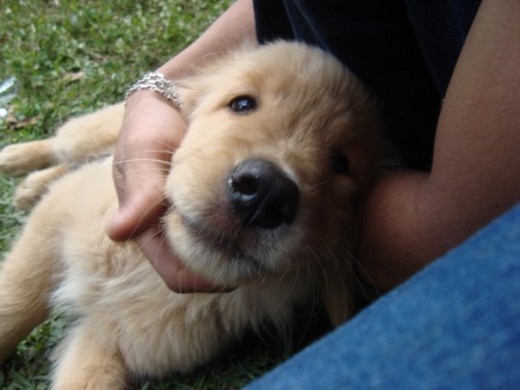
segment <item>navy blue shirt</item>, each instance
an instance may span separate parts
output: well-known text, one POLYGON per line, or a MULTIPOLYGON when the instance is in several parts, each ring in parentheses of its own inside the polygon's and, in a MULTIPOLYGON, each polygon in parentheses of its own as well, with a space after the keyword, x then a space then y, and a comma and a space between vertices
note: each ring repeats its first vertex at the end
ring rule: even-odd
POLYGON ((298 40, 317 46, 333 54, 353 71, 377 97, 381 104, 386 125, 385 134, 401 158, 401 166, 426 170, 430 168, 436 124, 442 100, 461 49, 479 5, 480 0, 437 0, 433 1, 391 0, 255 0, 254 4, 257 35, 260 44, 279 39, 298 40))

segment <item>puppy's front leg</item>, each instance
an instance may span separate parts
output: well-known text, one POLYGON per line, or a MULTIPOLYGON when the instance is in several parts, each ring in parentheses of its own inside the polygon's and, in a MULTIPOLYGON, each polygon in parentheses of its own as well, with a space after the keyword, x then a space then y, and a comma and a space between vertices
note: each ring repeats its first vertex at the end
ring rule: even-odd
POLYGON ((13 249, 0 265, 0 365, 13 353, 20 340, 28 334, 36 326, 46 319, 49 313, 49 298, 55 282, 56 271, 52 247, 52 241, 44 234, 40 234, 39 230, 29 224, 13 249))
POLYGON ((58 350, 60 356, 54 376, 52 388, 56 390, 99 389, 123 389, 127 387, 128 379, 128 373, 122 357, 115 344, 116 336, 108 337, 99 334, 99 328, 94 321, 85 319, 72 333, 58 350))
MULTIPOLYGON (((12 249, 0 263, 0 365, 4 362, 15 349, 19 341, 48 316, 50 309, 50 297, 61 277, 63 268, 60 240, 63 218, 56 210, 56 205, 51 202, 47 202, 34 210, 28 219, 21 235, 14 245, 12 249)), ((58 199, 55 203, 60 204, 62 199, 58 199)))
POLYGON ((52 146, 54 138, 28 142, 19 144, 9 145, 0 151, 0 172, 12 176, 20 176, 32 171, 50 166, 56 162, 56 158, 52 146))

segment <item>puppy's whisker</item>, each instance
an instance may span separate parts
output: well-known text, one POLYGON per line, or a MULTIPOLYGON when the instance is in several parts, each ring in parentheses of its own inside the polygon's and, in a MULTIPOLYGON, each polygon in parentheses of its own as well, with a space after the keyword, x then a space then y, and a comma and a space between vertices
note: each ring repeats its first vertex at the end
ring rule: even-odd
MULTIPOLYGON (((152 203, 145 209, 143 214, 141 214, 141 218, 138 221, 135 228, 131 231, 130 237, 134 236, 136 234, 137 230, 140 226, 148 212, 157 206, 163 203, 167 204, 168 200, 166 196, 164 195, 163 195, 156 200, 152 203)), ((158 231, 162 229, 162 223, 161 223, 158 225, 159 227, 158 231)))
POLYGON ((375 293, 377 297, 380 296, 384 293, 378 289, 376 284, 374 280, 372 279, 370 274, 363 265, 357 258, 353 257, 352 259, 352 263, 355 264, 355 270, 358 272, 354 272, 354 279, 357 286, 365 296, 369 296, 375 293), (368 288, 372 291, 367 291, 368 288))
POLYGON ((331 183, 331 180, 326 180, 321 182, 320 182, 313 185, 307 188, 306 189, 308 194, 312 195, 313 194, 317 193, 321 188, 326 186, 331 183))
POLYGON ((125 175, 138 173, 152 173, 150 172, 157 173, 163 173, 165 178, 171 170, 167 167, 161 167, 150 169, 150 167, 144 167, 138 166, 136 167, 132 167, 132 169, 126 169, 125 174, 125 175))
POLYGON ((142 158, 137 158, 121 160, 113 163, 115 164, 113 165, 123 165, 127 163, 136 162, 151 162, 161 164, 169 166, 168 167, 172 165, 170 160, 165 160, 149 158, 141 157, 142 158))

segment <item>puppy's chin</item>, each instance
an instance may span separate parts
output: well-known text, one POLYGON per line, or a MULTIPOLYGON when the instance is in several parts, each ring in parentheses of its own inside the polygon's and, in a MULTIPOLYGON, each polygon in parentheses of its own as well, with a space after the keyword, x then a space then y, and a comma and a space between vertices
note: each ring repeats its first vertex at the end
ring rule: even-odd
POLYGON ((173 250, 183 264, 191 271, 224 288, 235 288, 244 284, 256 281, 264 281, 273 277, 280 277, 280 274, 289 274, 294 265, 291 260, 292 256, 288 256, 287 246, 294 240, 292 226, 282 225, 275 229, 262 229, 251 227, 244 227, 233 213, 224 209, 214 210, 212 218, 205 214, 203 218, 183 212, 174 206, 164 219, 168 239, 173 250))
POLYGON ((168 239, 173 250, 183 264, 191 271, 203 276, 217 285, 231 289, 250 282, 267 278, 272 274, 273 251, 272 243, 277 240, 273 237, 281 232, 260 232, 256 229, 243 229, 231 221, 225 227, 221 216, 219 223, 215 226, 209 220, 199 221, 195 218, 187 216, 175 207, 170 210, 164 221, 168 239), (266 247, 265 242, 271 242, 271 247, 266 247), (266 236, 273 236, 271 240, 266 236))

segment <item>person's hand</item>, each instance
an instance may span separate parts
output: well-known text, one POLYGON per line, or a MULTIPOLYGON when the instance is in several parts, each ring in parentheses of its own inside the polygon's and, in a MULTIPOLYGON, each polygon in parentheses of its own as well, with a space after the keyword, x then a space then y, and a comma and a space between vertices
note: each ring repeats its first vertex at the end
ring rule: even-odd
POLYGON ((168 102, 153 92, 141 91, 129 97, 118 142, 114 156, 113 175, 120 205, 119 210, 107 227, 107 235, 115 241, 134 240, 170 289, 179 292, 199 292, 219 291, 218 287, 201 277, 193 274, 182 265, 170 252, 166 239, 160 232, 159 222, 167 207, 164 191, 165 181, 170 168, 171 156, 185 135, 186 125, 180 113, 168 102))

